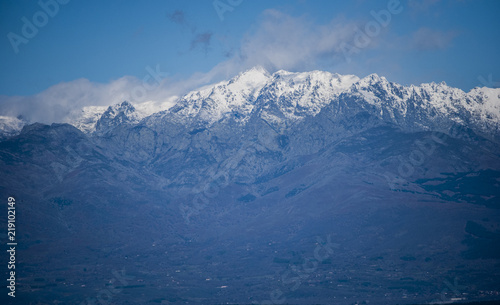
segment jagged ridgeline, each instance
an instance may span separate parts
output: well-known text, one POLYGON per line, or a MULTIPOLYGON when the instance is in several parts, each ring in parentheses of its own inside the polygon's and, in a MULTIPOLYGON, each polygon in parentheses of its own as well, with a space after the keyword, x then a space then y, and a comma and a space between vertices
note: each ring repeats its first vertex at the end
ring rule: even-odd
POLYGON ((3 133, 0 145, 0 194, 17 198, 20 269, 23 275, 19 280, 18 294, 27 302, 53 299, 70 303, 92 298, 114 278, 113 270, 126 270, 128 282, 111 299, 118 304, 159 303, 247 303, 334 304, 402 304, 487 299, 497 293, 500 267, 500 89, 476 88, 467 93, 442 83, 402 86, 374 74, 363 78, 318 71, 299 73, 280 71, 270 74, 259 66, 228 80, 182 96, 172 108, 160 110, 127 101, 110 107, 87 107, 68 124, 27 124, 21 119, 0 117, 3 133))

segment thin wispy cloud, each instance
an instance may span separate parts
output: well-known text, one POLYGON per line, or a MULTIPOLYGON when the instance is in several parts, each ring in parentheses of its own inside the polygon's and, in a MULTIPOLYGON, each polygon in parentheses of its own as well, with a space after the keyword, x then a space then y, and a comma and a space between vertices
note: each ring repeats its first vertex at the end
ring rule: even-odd
POLYGON ((195 33, 197 29, 195 25, 191 22, 190 22, 186 13, 182 10, 175 10, 174 12, 167 14, 167 18, 169 21, 174 23, 181 27, 181 28, 189 30, 191 33, 195 33))
POLYGON ((329 58, 333 61, 342 59, 342 51, 340 47, 343 42, 350 42, 356 30, 357 23, 339 19, 335 19, 327 24, 319 25, 304 17, 294 17, 273 9, 263 12, 261 19, 255 31, 245 37, 240 47, 238 59, 244 67, 261 65, 270 70, 283 69, 303 69, 314 68, 319 60, 329 58))
POLYGON ((191 42, 190 50, 202 49, 206 54, 207 53, 210 47, 213 34, 214 33, 208 32, 203 32, 205 33, 200 33, 195 35, 195 36, 191 42))
POLYGON ((192 88, 225 79, 257 65, 262 66, 271 72, 281 69, 294 71, 320 69, 325 61, 333 64, 346 61, 341 47, 342 43, 351 43, 356 32, 362 24, 360 21, 350 21, 340 18, 336 18, 325 24, 318 25, 314 21, 302 16, 294 17, 274 9, 270 9, 263 12, 253 30, 247 33, 242 40, 238 48, 226 54, 228 59, 220 63, 207 73, 196 73, 184 82, 192 88))
POLYGON ((172 22, 178 25, 182 28, 189 29, 192 36, 190 44, 189 51, 202 50, 206 54, 210 49, 212 41, 213 35, 212 31, 199 32, 196 27, 187 17, 185 12, 181 10, 177 10, 172 13, 167 14, 167 18, 172 22))
POLYGON ((411 37, 411 41, 410 46, 418 50, 424 51, 435 50, 442 50, 450 47, 452 43, 454 38, 458 36, 458 33, 454 31, 449 31, 445 32, 432 29, 426 27, 422 27, 413 33, 411 37))
POLYGON ((167 17, 173 22, 180 25, 187 25, 186 17, 184 11, 180 10, 177 10, 170 14, 167 14, 167 17))

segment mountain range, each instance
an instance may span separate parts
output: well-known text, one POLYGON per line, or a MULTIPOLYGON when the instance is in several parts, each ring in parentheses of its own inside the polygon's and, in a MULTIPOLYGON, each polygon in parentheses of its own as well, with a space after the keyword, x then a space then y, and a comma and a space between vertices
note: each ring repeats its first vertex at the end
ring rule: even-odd
MULTIPOLYGON (((87 134, 102 133, 103 125, 120 123, 121 118, 126 119, 128 124, 132 123, 137 124, 147 117, 147 121, 153 121, 152 117, 169 119, 184 123, 205 124, 211 125, 216 122, 232 118, 244 125, 253 117, 257 116, 275 125, 288 125, 317 114, 333 101, 340 108, 342 99, 350 100, 348 107, 355 111, 369 111, 389 122, 415 130, 427 130, 435 128, 447 128, 441 125, 459 124, 466 125, 488 135, 492 133, 498 134, 500 115, 500 89, 484 88, 475 88, 466 93, 459 89, 447 86, 444 82, 427 84, 404 86, 388 81, 383 77, 373 74, 361 79, 353 75, 342 75, 319 71, 296 73, 281 70, 271 75, 261 67, 255 67, 229 80, 187 94, 179 99, 174 108, 161 111, 154 108, 150 102, 139 104, 135 107, 129 101, 109 107, 99 106, 84 107, 80 113, 74 113, 67 122, 87 134)), ((2 138, 14 135, 28 122, 15 118, 2 116, 2 138)), ((340 116, 345 114, 339 111, 340 116)))
POLYGON ((126 270, 130 281, 111 297, 119 304, 159 303, 176 304, 260 303, 327 304, 403 304, 499 298, 500 245, 500 89, 476 88, 467 93, 442 83, 402 86, 375 74, 362 78, 319 71, 295 73, 281 70, 271 74, 258 66, 228 80, 187 93, 171 108, 158 110, 149 104, 122 103, 108 107, 86 107, 67 123, 29 124, 21 118, 0 117, 0 166, 2 173, 0 192, 4 198, 13 195, 18 203, 19 250, 23 258, 17 263, 22 273, 17 290, 27 304, 40 300, 57 300, 71 304, 95 301, 113 276, 113 270, 126 270), (327 249, 324 256, 318 255, 318 245, 327 249))

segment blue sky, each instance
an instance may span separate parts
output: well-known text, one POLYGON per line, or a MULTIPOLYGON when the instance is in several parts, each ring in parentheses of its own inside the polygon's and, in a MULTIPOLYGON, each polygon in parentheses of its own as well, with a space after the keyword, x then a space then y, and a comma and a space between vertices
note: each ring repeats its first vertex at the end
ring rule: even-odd
POLYGON ((378 1, 236 0, 161 0, 141 1, 51 0, 31 1, 1 0, 0 8, 0 114, 17 115, 37 103, 39 108, 51 111, 56 107, 60 113, 47 119, 56 119, 74 107, 112 104, 125 96, 116 92, 141 83, 145 76, 153 87, 156 77, 149 72, 157 69, 158 84, 147 93, 151 99, 167 99, 194 88, 230 77, 255 65, 262 65, 271 72, 280 69, 295 71, 319 70, 364 76, 374 72, 402 85, 444 81, 449 85, 467 91, 476 86, 498 86, 500 82, 500 1, 453 1, 439 0, 405 1, 389 0, 378 1), (36 33, 26 31, 26 20, 36 28, 36 33), (47 14, 41 4, 46 3, 47 14))

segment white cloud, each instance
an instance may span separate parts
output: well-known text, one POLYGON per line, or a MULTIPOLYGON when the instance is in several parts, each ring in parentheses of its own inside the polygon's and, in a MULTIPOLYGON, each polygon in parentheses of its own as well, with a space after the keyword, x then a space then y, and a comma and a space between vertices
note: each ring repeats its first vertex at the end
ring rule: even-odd
POLYGON ((337 60, 337 56, 342 54, 340 48, 341 42, 350 42, 356 28, 354 23, 336 19, 325 25, 318 25, 303 17, 293 17, 276 10, 265 10, 256 30, 246 36, 241 46, 238 58, 245 67, 261 65, 271 70, 282 69, 289 70, 314 68, 319 59, 330 56, 332 61, 337 60))
POLYGON ((322 69, 321 63, 327 62, 334 63, 344 62, 345 58, 340 47, 343 42, 351 43, 357 29, 361 27, 361 23, 349 22, 341 18, 335 19, 326 24, 319 25, 304 17, 293 17, 276 10, 270 9, 263 12, 253 31, 249 32, 242 40, 240 47, 229 59, 218 64, 209 72, 195 74, 187 81, 191 86, 195 84, 201 85, 226 79, 240 72, 258 65, 265 67, 270 73, 280 69, 296 71, 305 70, 322 69))
MULTIPOLYGON (((0 96, 0 115, 14 116, 12 117, 22 116, 30 122, 40 122, 44 123, 61 122, 67 122, 73 112, 86 106, 106 106, 119 103, 126 100, 136 103, 152 100, 161 103, 168 101, 170 96, 175 96, 175 92, 169 92, 162 87, 159 83, 150 82, 144 85, 142 81, 134 77, 126 76, 106 84, 92 82, 86 79, 80 79, 69 82, 64 82, 53 86, 38 94, 30 96, 0 96)), ((165 82, 169 81, 165 78, 165 82)))

